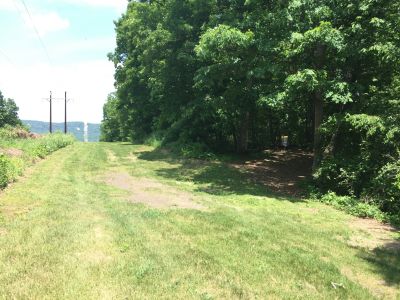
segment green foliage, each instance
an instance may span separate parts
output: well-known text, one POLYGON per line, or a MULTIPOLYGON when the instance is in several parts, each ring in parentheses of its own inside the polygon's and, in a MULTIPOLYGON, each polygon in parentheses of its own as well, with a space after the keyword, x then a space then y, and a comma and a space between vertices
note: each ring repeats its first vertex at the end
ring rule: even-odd
POLYGON ((100 141, 110 142, 117 141, 121 140, 120 123, 118 111, 118 104, 119 102, 115 94, 109 94, 107 101, 104 105, 103 112, 104 118, 101 125, 101 132, 100 141))
POLYGON ((239 30, 235 28, 232 28, 226 25, 220 25, 216 27, 208 30, 200 37, 199 43, 195 48, 197 56, 202 60, 218 64, 238 64, 245 59, 245 56, 249 54, 250 47, 254 44, 254 34, 250 31, 243 33, 239 30))
POLYGON ((5 155, 1 154, 0 155, 0 188, 3 188, 7 186, 7 185, 12 179, 11 175, 13 172, 14 167, 11 162, 5 155))
POLYGON ((148 145, 156 148, 160 147, 163 143, 162 139, 155 134, 153 134, 147 138, 144 142, 145 145, 148 145))
POLYGON ((73 143, 76 139, 71 135, 66 135, 59 133, 44 136, 39 138, 33 139, 25 137, 21 138, 22 129, 7 127, 0 130, 0 188, 5 188, 7 184, 16 180, 23 173, 24 169, 34 161, 38 159, 44 158, 48 155, 57 150, 73 143), (12 149, 17 150, 22 153, 15 156, 7 154, 7 149, 12 149))
POLYGON ((342 195, 349 195, 366 199, 380 207, 385 212, 396 214, 400 213, 400 191, 398 180, 400 173, 399 161, 400 157, 400 140, 397 135, 393 133, 393 128, 386 123, 384 117, 372 116, 364 114, 353 115, 347 114, 343 116, 336 116, 329 119, 321 129, 326 139, 326 156, 319 169, 315 172, 314 176, 321 190, 325 191, 332 190, 342 195))
POLYGON ((314 150, 314 177, 316 185, 322 193, 331 191, 373 203, 386 212, 399 213, 396 165, 400 157, 400 98, 400 5, 398 1, 307 0, 271 1, 254 0, 222 1, 194 0, 190 1, 166 0, 162 1, 131 1, 127 11, 116 23, 117 47, 110 57, 115 65, 116 94, 110 97, 104 108, 103 140, 141 142, 156 135, 163 145, 170 144, 200 158, 200 152, 241 152, 279 146, 282 135, 288 135, 290 146, 314 150))
POLYGON ((357 199, 353 197, 349 196, 339 196, 332 192, 329 192, 323 196, 320 200, 321 202, 326 203, 333 206, 338 209, 343 210, 352 215, 365 218, 374 218, 378 220, 383 221, 387 220, 387 216, 382 213, 378 206, 364 202, 361 202, 357 199))
POLYGON ((381 168, 378 172, 377 176, 372 180, 372 191, 373 195, 377 198, 377 201, 384 211, 393 212, 400 212, 400 162, 399 160, 395 162, 388 163, 381 168))
POLYGON ((14 101, 15 100, 4 98, 0 90, 0 128, 5 126, 8 125, 12 126, 23 125, 18 117, 18 108, 14 101))
POLYGON ((3 298, 18 299, 93 299, 104 298, 127 299, 374 299, 396 299, 399 295, 400 256, 396 250, 397 239, 379 229, 377 236, 349 222, 349 217, 322 204, 308 201, 296 201, 271 195, 262 186, 254 184, 253 175, 224 163, 190 160, 161 153, 148 146, 104 143, 78 143, 59 152, 35 168, 35 174, 1 196, 1 207, 4 217, 1 221, 0 256, 0 288, 3 298), (130 192, 101 182, 114 174, 123 174, 125 188, 131 181, 136 190, 130 192), (201 210, 180 208, 186 203, 202 204, 207 209, 201 210), (158 209, 148 205, 160 206, 166 199, 176 199, 169 208, 158 209), (116 160, 108 161, 106 153, 114 153, 116 160), (128 201, 131 196, 150 205, 128 201), (373 251, 368 248, 382 243, 386 243, 373 251), (137 187, 142 187, 138 196, 137 187))
POLYGON ((30 156, 34 157, 43 158, 55 151, 59 149, 67 146, 73 143, 76 139, 71 135, 65 135, 61 133, 57 133, 53 134, 47 135, 45 137, 30 141, 26 148, 30 156))
POLYGON ((193 143, 187 144, 175 143, 169 145, 170 149, 175 153, 180 156, 187 158, 197 159, 208 160, 216 159, 216 155, 212 153, 208 147, 204 144, 200 143, 193 143))

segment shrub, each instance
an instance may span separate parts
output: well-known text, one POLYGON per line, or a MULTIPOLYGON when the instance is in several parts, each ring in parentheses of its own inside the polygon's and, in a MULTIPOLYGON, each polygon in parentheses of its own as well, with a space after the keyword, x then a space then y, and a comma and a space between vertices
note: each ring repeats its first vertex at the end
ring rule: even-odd
POLYGON ((390 123, 382 117, 360 114, 346 114, 344 115, 336 115, 328 119, 321 128, 325 150, 324 158, 314 174, 315 183, 322 193, 332 191, 341 196, 349 196, 356 199, 353 204, 356 210, 367 209, 363 206, 366 200, 382 211, 392 215, 400 213, 400 136, 390 123))
POLYGON ((378 206, 370 203, 362 202, 358 199, 350 196, 338 196, 333 192, 329 192, 323 196, 320 200, 322 202, 331 205, 336 208, 344 211, 352 215, 365 218, 373 218, 378 220, 383 221, 388 219, 388 215, 383 214, 378 206))
POLYGON ((172 143, 168 145, 167 146, 172 149, 172 151, 186 158, 201 159, 206 160, 215 159, 216 157, 205 144, 201 143, 181 143, 175 142, 177 143, 172 143))
POLYGON ((47 135, 36 139, 26 138, 20 135, 21 131, 10 128, 4 128, 0 130, 0 134, 5 140, 4 135, 8 141, 3 146, 8 146, 15 147, 22 150, 25 153, 20 157, 11 157, 0 153, 0 188, 6 187, 8 183, 16 180, 18 176, 22 175, 23 170, 34 160, 38 158, 43 158, 57 150, 73 143, 76 139, 71 135, 66 135, 59 133, 47 135))
POLYGON ((35 134, 30 133, 26 127, 22 126, 13 127, 9 125, 3 126, 5 127, 0 128, 0 138, 3 139, 7 140, 18 139, 27 139, 36 136, 35 134))
POLYGON ((163 140, 157 134, 153 134, 147 138, 144 142, 144 144, 157 148, 161 146, 163 144, 163 140))
POLYGON ((9 171, 11 167, 10 161, 9 160, 5 155, 1 154, 0 155, 0 188, 2 188, 6 187, 9 181, 9 171))
POLYGON ((400 161, 388 163, 380 169, 376 178, 374 178, 371 192, 377 197, 377 201, 384 211, 396 212, 400 214, 400 161))

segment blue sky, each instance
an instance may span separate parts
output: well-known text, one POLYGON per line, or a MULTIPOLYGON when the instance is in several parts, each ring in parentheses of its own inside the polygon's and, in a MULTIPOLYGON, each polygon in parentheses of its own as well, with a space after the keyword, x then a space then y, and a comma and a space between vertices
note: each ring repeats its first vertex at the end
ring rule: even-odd
MULTIPOLYGON (((114 90, 113 83, 113 65, 107 60, 107 53, 112 52, 115 46, 115 35, 113 22, 126 10, 127 0, 0 0, 0 89, 6 97, 14 99, 19 107, 21 118, 48 121, 48 105, 44 99, 52 90, 54 97, 59 98, 63 97, 64 91, 68 91, 69 96, 72 100, 69 106, 69 114, 70 120, 94 122, 99 122, 102 117, 102 107, 108 94, 114 90), (31 15, 31 20, 22 2, 25 2, 31 15), (35 27, 38 32, 40 39, 35 32, 35 27), (44 48, 39 40, 43 41, 44 48)), ((54 121, 63 121, 63 103, 59 101, 54 104, 54 121)))

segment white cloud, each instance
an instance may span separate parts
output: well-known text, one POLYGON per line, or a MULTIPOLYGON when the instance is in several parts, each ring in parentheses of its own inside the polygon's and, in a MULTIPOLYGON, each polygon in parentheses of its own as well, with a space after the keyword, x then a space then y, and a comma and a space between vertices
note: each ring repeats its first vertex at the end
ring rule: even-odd
POLYGON ((36 27, 40 36, 43 36, 51 32, 55 32, 66 29, 70 26, 70 22, 68 20, 61 17, 55 12, 49 12, 45 13, 39 13, 31 14, 33 20, 34 26, 31 20, 28 15, 24 14, 23 17, 25 19, 25 23, 31 28, 36 27))
POLYGON ((75 40, 70 41, 67 45, 63 44, 58 44, 53 47, 52 51, 57 53, 57 55, 67 55, 73 53, 81 53, 98 51, 100 48, 104 53, 104 59, 106 59, 106 54, 113 51, 116 46, 116 40, 114 36, 106 37, 89 38, 85 39, 75 40))
POLYGON ((108 7, 113 8, 120 12, 122 12, 126 9, 128 2, 127 0, 63 0, 64 2, 73 4, 78 5, 83 5, 95 7, 108 7))
MULTIPOLYGON (((63 97, 64 91, 68 91, 70 97, 75 100, 69 104, 69 120, 99 122, 102 118, 102 107, 109 93, 114 90, 114 68, 112 63, 107 61, 105 55, 115 47, 115 36, 88 37, 78 36, 64 40, 43 39, 53 61, 53 67, 46 63, 44 52, 35 39, 27 38, 34 34, 31 21, 20 1, 8 0, 0 0, 0 10, 6 10, 14 14, 16 20, 15 24, 22 25, 22 21, 17 19, 20 14, 28 30, 24 31, 18 30, 19 34, 10 42, 4 43, 0 48, 6 55, 0 53, 0 89, 6 97, 14 98, 19 107, 21 118, 48 121, 48 103, 42 99, 48 97, 49 91, 53 91, 54 97, 63 97)), ((62 17, 63 12, 55 13, 54 7, 43 5, 53 2, 74 4, 78 10, 78 5, 85 5, 92 8, 101 7, 122 11, 126 9, 127 0, 33 0, 27 2, 32 17, 40 35, 44 35, 68 28, 70 24, 69 20, 62 17)), ((63 121, 63 103, 58 101, 54 104, 53 117, 56 122, 63 121)))
POLYGON ((19 1, 17 2, 14 0, 0 0, 0 10, 6 11, 10 11, 19 14, 23 20, 26 26, 32 29, 36 28, 40 36, 42 37, 48 33, 62 30, 67 29, 70 25, 69 20, 61 17, 58 13, 53 11, 47 12, 38 12, 28 7, 31 18, 28 14, 25 7, 19 1))
POLYGON ((7 10, 7 11, 11 10, 15 10, 15 3, 14 5, 13 0, 0 0, 0 10, 7 10))

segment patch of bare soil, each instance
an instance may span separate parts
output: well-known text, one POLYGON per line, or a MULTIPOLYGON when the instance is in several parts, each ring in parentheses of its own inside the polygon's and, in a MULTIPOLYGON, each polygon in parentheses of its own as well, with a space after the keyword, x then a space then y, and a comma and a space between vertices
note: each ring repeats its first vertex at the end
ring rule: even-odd
POLYGON ((117 161, 117 158, 114 152, 110 150, 107 150, 107 159, 109 162, 113 162, 117 161))
POLYGON ((7 234, 7 230, 3 228, 0 228, 0 237, 6 235, 7 234))
POLYGON ((14 148, 8 148, 6 149, 0 149, 0 154, 1 154, 13 157, 20 157, 25 153, 22 150, 14 148))
POLYGON ((371 250, 378 248, 382 248, 393 251, 400 251, 400 240, 396 240, 393 236, 398 230, 392 226, 385 224, 379 222, 373 219, 367 219, 355 218, 350 222, 350 227, 354 229, 357 232, 350 238, 349 244, 354 247, 360 247, 365 248, 371 250))
POLYGON ((113 172, 115 173, 110 173, 103 177, 103 180, 108 184, 115 187, 129 192, 130 194, 128 200, 134 203, 142 203, 157 208, 170 208, 174 207, 179 208, 194 209, 203 210, 205 207, 194 201, 194 196, 187 192, 176 189, 154 180, 143 178, 135 178, 124 172, 113 172))
POLYGON ((302 193, 299 183, 310 176, 312 171, 312 153, 296 150, 285 151, 282 150, 278 151, 271 151, 268 158, 246 161, 240 164, 232 164, 236 168, 244 168, 254 179, 257 183, 261 183, 269 190, 276 193, 286 195, 299 197, 302 193))

